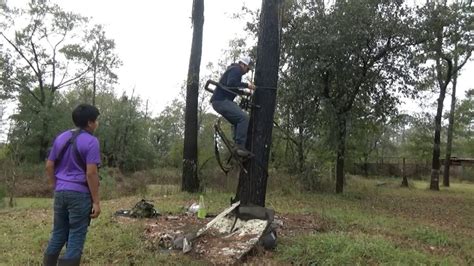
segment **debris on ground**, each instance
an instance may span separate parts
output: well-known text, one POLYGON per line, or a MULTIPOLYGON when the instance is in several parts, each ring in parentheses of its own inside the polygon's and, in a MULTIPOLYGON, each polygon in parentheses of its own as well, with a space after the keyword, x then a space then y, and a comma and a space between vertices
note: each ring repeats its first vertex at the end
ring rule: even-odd
MULTIPOLYGON (((205 260, 213 264, 232 264, 243 261, 247 262, 258 261, 273 256, 271 252, 264 250, 272 250, 276 245, 278 231, 278 237, 322 231, 327 226, 313 214, 289 214, 282 216, 273 216, 273 211, 268 212, 272 215, 271 222, 267 219, 251 219, 253 214, 261 217, 268 217, 267 209, 263 208, 265 214, 255 208, 247 209, 240 206, 237 212, 228 213, 223 217, 209 218, 199 219, 194 215, 189 215, 186 207, 181 214, 165 215, 151 219, 143 219, 145 226, 145 241, 146 247, 157 252, 170 253, 184 253, 201 260, 205 260), (196 238, 197 232, 207 229, 196 238), (213 220, 212 226, 205 227, 213 220)), ((128 217, 116 216, 116 220, 120 223, 129 223, 137 220, 128 217)))
POLYGON ((148 201, 144 199, 142 199, 134 205, 134 207, 130 210, 119 210, 115 212, 115 216, 120 216, 136 218, 152 218, 161 215, 154 207, 154 205, 148 201))

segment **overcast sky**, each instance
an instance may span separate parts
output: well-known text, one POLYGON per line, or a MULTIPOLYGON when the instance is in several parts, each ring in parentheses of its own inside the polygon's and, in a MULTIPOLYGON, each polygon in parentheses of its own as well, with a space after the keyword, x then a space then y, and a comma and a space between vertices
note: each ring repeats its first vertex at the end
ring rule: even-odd
MULTIPOLYGON (((192 35, 191 18, 192 0, 167 0, 163 1, 149 0, 124 1, 120 0, 52 0, 66 10, 92 17, 92 22, 104 25, 108 37, 114 39, 116 43, 116 51, 124 64, 118 71, 119 81, 118 92, 125 90, 129 93, 134 88, 136 93, 149 102, 155 116, 168 104, 179 95, 180 87, 183 83, 187 74, 192 35)), ((202 75, 208 62, 216 63, 228 45, 229 40, 242 36, 243 24, 231 18, 233 14, 240 11, 243 4, 254 10, 261 7, 261 0, 205 0, 205 15, 201 72, 202 75)), ((458 94, 461 98, 467 88, 473 88, 474 78, 474 63, 470 62, 460 77, 458 84, 458 94)), ((18 6, 26 3, 30 0, 9 0, 7 4, 18 6)), ((401 108, 415 110, 419 103, 411 103, 401 108)), ((445 107, 449 105, 449 97, 446 98, 445 107)))
MULTIPOLYGON (((124 64, 118 72, 120 82, 119 91, 124 89, 130 92, 134 87, 136 93, 140 95, 144 100, 148 99, 155 115, 157 114, 179 94, 180 88, 186 78, 191 47, 192 31, 191 22, 192 0, 159 1, 147 0, 128 1, 114 0, 55 0, 62 8, 87 16, 93 17, 93 22, 105 25, 107 35, 116 41, 118 55, 123 60, 124 64)), ((243 4, 253 10, 260 8, 262 0, 205 0, 205 15, 201 71, 202 75, 208 62, 216 63, 228 45, 231 39, 242 36, 243 23, 232 19, 232 15, 240 11, 243 4)), ((470 62, 460 77, 458 84, 458 96, 463 97, 466 90, 474 87, 474 63, 470 62)), ((403 110, 417 111, 418 103, 410 102, 402 106, 403 110)), ((448 96, 445 103, 447 107, 450 101, 448 96)))
MULTIPOLYGON (((191 20, 192 6, 192 0, 159 1, 153 0, 120 1, 115 0, 56 0, 56 2, 65 9, 87 16, 93 17, 93 22, 105 25, 106 34, 116 41, 116 50, 124 64, 118 72, 120 84, 119 90, 126 89, 129 93, 134 87, 136 93, 140 95, 144 100, 148 99, 155 115, 174 99, 178 96, 181 87, 187 76, 192 36, 192 24, 191 20)), ((244 25, 231 18, 233 14, 240 11, 243 5, 253 9, 260 8, 261 1, 253 0, 205 0, 205 20, 204 24, 201 74, 208 62, 216 63, 228 45, 229 40, 243 35, 244 25)))

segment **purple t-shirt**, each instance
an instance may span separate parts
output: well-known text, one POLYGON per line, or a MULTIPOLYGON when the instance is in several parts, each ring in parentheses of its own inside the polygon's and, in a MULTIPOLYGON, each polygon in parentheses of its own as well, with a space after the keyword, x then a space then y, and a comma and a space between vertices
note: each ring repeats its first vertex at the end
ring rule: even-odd
MULTIPOLYGON (((59 191, 68 190, 86 193, 90 193, 87 183, 86 174, 86 169, 82 168, 84 167, 83 162, 87 164, 100 164, 100 153, 99 142, 97 138, 83 130, 76 138, 76 146, 82 158, 82 163, 76 156, 77 153, 72 142, 65 151, 63 157, 57 166, 55 164, 55 170, 56 184, 55 191, 59 191)), ((69 130, 57 135, 47 160, 55 161, 64 146, 72 136, 71 130, 69 130)))

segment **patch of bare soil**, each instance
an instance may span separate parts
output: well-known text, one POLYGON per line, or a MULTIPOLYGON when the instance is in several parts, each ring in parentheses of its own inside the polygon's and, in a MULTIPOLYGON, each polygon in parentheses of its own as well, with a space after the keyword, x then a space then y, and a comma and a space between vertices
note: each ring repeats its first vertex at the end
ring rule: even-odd
MULTIPOLYGON (((259 235, 254 233, 236 234, 223 234, 221 231, 214 227, 196 239, 192 241, 192 250, 187 254, 197 259, 207 261, 213 264, 232 264, 238 262, 243 262, 251 264, 267 264, 272 260, 273 252, 264 250, 262 246, 256 245, 259 235)), ((196 231, 212 220, 212 218, 200 219, 192 215, 184 214, 177 215, 166 215, 153 219, 144 219, 145 225, 144 237, 148 248, 157 252, 183 252, 179 250, 172 250, 173 240, 180 236, 196 231)), ((318 216, 311 214, 284 214, 275 217, 276 232, 278 237, 291 237, 303 234, 309 234, 328 230, 329 224, 318 216)), ((117 217, 117 221, 121 223, 130 223, 139 222, 139 220, 122 217, 117 217)))

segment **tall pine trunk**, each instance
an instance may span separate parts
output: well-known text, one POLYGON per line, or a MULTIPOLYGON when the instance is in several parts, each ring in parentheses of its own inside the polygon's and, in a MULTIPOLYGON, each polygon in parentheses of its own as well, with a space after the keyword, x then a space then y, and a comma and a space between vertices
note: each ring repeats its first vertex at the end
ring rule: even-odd
POLYGON ((441 123, 441 118, 442 114, 444 97, 445 97, 446 88, 440 88, 440 95, 438 101, 437 113, 435 117, 435 128, 433 148, 431 177, 430 188, 432 190, 439 190, 439 185, 440 163, 440 145, 441 123))
MULTIPOLYGON (((452 146, 454 126, 454 120, 456 100, 457 73, 453 77, 452 93, 451 98, 451 105, 449 117, 449 122, 447 136, 446 156, 445 158, 443 178, 443 185, 447 187, 451 186, 450 185, 450 161, 452 150, 452 146)), ((455 64, 455 68, 458 68, 457 67, 455 64)), ((456 61, 454 63, 456 64, 456 61)))
POLYGON ((199 78, 202 50, 202 44, 204 17, 204 0, 194 0, 193 3, 192 17, 193 27, 193 35, 191 52, 187 80, 186 104, 185 117, 185 130, 184 139, 183 162, 182 190, 189 192, 199 192, 199 181, 197 173, 198 155, 197 149, 198 127, 198 107, 199 85, 199 78))
POLYGON ((256 155, 244 164, 246 171, 241 170, 236 196, 243 205, 253 204, 261 206, 265 206, 265 201, 268 173, 268 163, 272 138, 273 120, 276 102, 276 90, 278 79, 279 56, 280 50, 280 35, 281 25, 279 16, 281 1, 269 0, 263 0, 262 5, 262 11, 260 17, 255 79, 255 85, 268 88, 257 88, 254 97, 254 103, 261 107, 252 109, 249 126, 248 135, 246 146, 250 150, 256 155))

